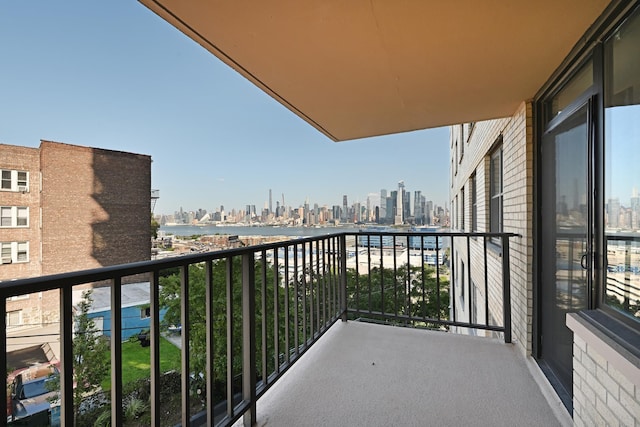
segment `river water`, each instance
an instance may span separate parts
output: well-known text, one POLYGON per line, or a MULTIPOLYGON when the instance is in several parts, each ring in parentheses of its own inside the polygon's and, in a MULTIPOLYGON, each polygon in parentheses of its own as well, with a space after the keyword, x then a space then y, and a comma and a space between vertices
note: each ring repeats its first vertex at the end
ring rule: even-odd
POLYGON ((262 226, 221 226, 207 225, 203 226, 193 225, 166 225, 160 227, 160 231, 177 236, 206 235, 213 235, 217 234, 224 235, 253 236, 285 236, 308 237, 313 237, 342 232, 357 232, 366 228, 364 227, 323 227, 319 228, 309 227, 284 227, 262 226))

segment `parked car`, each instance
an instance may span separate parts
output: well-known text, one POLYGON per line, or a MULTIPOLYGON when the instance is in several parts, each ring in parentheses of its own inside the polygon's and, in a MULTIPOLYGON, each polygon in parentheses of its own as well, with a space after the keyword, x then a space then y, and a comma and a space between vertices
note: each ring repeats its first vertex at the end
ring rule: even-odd
POLYGON ((36 419, 48 418, 50 423, 52 405, 55 408, 59 406, 59 390, 52 386, 52 381, 56 381, 59 377, 59 370, 54 364, 35 366, 22 371, 15 376, 10 386, 10 401, 7 408, 8 412, 7 416, 7 420, 13 421, 24 420, 26 425, 30 425, 29 419, 36 419))

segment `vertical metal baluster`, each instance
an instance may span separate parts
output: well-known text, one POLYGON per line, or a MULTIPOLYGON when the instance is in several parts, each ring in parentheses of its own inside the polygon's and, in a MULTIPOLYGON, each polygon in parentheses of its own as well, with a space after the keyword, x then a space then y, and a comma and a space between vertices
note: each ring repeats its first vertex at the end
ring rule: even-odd
MULTIPOLYGON (((189 344, 190 340, 189 291, 189 264, 183 264, 181 267, 181 313, 181 336, 182 340, 181 381, 182 405, 182 426, 189 426, 190 412, 190 365, 189 361, 190 355, 189 344)), ((121 425, 118 422, 113 425, 121 425)))
MULTIPOLYGON (((298 246, 296 243, 293 248, 294 262, 294 310, 294 325, 293 323, 294 331, 294 342, 296 354, 298 354, 300 336, 299 335, 299 292, 298 269, 298 246)), ((290 348, 289 339, 289 334, 287 331, 287 361, 289 361, 290 348)), ((287 286, 287 299, 288 301, 291 297, 287 286)), ((287 309, 287 325, 288 321, 289 312, 287 309)))
POLYGON ((215 400, 214 399, 214 373, 215 335, 214 330, 213 293, 213 273, 212 275, 213 264, 211 260, 205 261, 205 314, 206 336, 206 377, 207 425, 213 425, 215 400))
POLYGON ((467 272, 468 290, 469 288, 468 295, 468 316, 469 324, 473 324, 472 313, 472 299, 473 295, 472 292, 473 290, 471 276, 471 255, 470 236, 468 235, 466 236, 467 250, 467 272))
POLYGON ((454 241, 455 240, 453 235, 451 235, 451 247, 450 270, 451 274, 450 283, 450 290, 451 294, 450 303, 452 306, 451 310, 453 315, 453 322, 456 322, 456 300, 455 285, 456 281, 455 264, 456 259, 454 255, 455 254, 454 241))
MULTIPOLYGON (((6 353, 7 346, 6 323, 6 316, 7 312, 6 307, 6 297, 3 293, 0 297, 0 349, 4 349, 4 351, 0 350, 0 367, 3 371, 5 380, 8 376, 7 351, 6 353)), ((0 401, 9 402, 8 387, 0 387, 0 401)), ((61 308, 60 313, 61 320, 64 314, 61 308)), ((5 425, 6 421, 2 423, 5 425)))
POLYGON ((489 304, 488 299, 489 301, 488 284, 488 276, 487 243, 487 238, 486 234, 483 238, 484 260, 484 289, 485 321, 485 325, 489 327, 489 304))
POLYGON ((508 234, 502 234, 502 238, 503 258, 502 256, 503 263, 502 267, 503 271, 503 311, 504 333, 504 339, 505 343, 511 343, 512 339, 511 319, 510 278, 510 261, 509 238, 508 234))
POLYGON ((302 320, 303 326, 302 343, 306 348, 307 338, 307 298, 306 275, 307 270, 306 259, 306 245, 303 241, 302 246, 302 274, 301 279, 302 291, 301 290, 302 297, 302 320))
MULTIPOLYGON (((410 292, 411 292, 411 274, 410 251, 411 249, 409 243, 409 237, 407 234, 406 238, 407 246, 407 264, 405 286, 405 308, 406 312, 404 314, 412 318, 412 308, 410 292)), ((407 321, 411 324, 414 323, 411 321, 407 321)))
MULTIPOLYGON (((381 234, 379 235, 381 251, 380 260, 380 288, 381 301, 384 302, 384 264, 383 260, 384 242, 383 235, 381 234)), ((381 312, 384 316, 385 310, 384 303, 383 302, 381 312)), ((370 298, 369 305, 369 312, 373 311, 372 310, 371 303, 371 299, 370 298)))
POLYGON ((233 284, 233 257, 226 257, 226 312, 227 326, 226 330, 227 336, 226 344, 227 348, 227 388, 226 392, 227 404, 227 416, 231 419, 234 415, 234 406, 233 399, 234 395, 233 388, 233 365, 234 353, 233 349, 234 343, 233 331, 234 317, 233 284))
MULTIPOLYGON (((274 249, 274 263, 273 267, 274 271, 274 321, 273 325, 274 331, 274 352, 275 372, 280 374, 280 364, 279 353, 280 355, 279 330, 280 326, 279 321, 279 287, 280 289, 279 275, 278 248, 274 249)), ((285 266, 285 280, 288 280, 288 271, 287 273, 288 264, 286 261, 288 257, 288 246, 284 246, 285 266)), ((285 321, 286 323, 286 316, 285 321)))
POLYGON ((284 345, 287 350, 287 363, 289 363, 291 359, 291 344, 289 339, 290 331, 289 327, 290 321, 291 311, 291 307, 289 307, 289 301, 291 298, 291 291, 289 288, 289 253, 285 250, 283 251, 284 259, 284 292, 285 296, 284 301, 284 345))
MULTIPOLYGON (((394 300, 394 320, 397 324, 398 320, 399 309, 398 300, 397 271, 397 254, 396 247, 397 241, 395 233, 393 236, 393 278, 394 300)), ((382 302, 384 308, 384 299, 382 302)), ((384 309, 383 312, 384 314, 384 309)))
MULTIPOLYGON (((372 286, 371 271, 371 241, 372 235, 368 234, 367 237, 367 247, 366 245, 367 253, 367 268, 368 266, 367 274, 367 278, 369 298, 369 311, 371 311, 371 296, 372 292, 371 290, 372 286)), ((358 277, 360 276, 359 271, 359 265, 358 263, 356 272, 358 277)))
POLYGON ((112 425, 122 425, 123 421, 122 388, 122 334, 121 283, 121 277, 112 278, 111 285, 111 388, 111 421, 112 425))
POLYGON ((61 345, 60 344, 61 358, 61 371, 60 375, 61 395, 61 422, 63 426, 73 426, 75 417, 73 393, 73 363, 74 359, 73 350, 73 315, 72 286, 62 286, 60 290, 61 345))
POLYGON ((151 337, 150 350, 150 391, 151 413, 151 425, 156 426, 160 426, 161 419, 160 384, 160 377, 161 373, 160 364, 160 347, 159 290, 159 270, 153 270, 151 277, 150 300, 150 312, 151 316, 150 333, 151 337))
POLYGON ((441 321, 441 309, 440 286, 440 274, 439 251, 439 237, 437 234, 435 237, 435 244, 436 258, 435 262, 436 266, 436 295, 437 305, 436 303, 437 309, 437 319, 441 321))
POLYGON ((346 259, 347 255, 346 250, 346 233, 342 233, 340 237, 340 305, 340 309, 342 321, 346 322, 348 318, 347 305, 347 276, 346 259))
MULTIPOLYGON (((355 275, 354 273, 355 281, 355 292, 356 316, 359 317, 360 315, 360 292, 359 269, 359 236, 354 236, 355 244, 354 248, 355 250, 354 254, 355 258, 355 275)), ((370 287, 369 290, 369 312, 371 309, 371 300, 370 287)), ((346 282, 346 265, 344 269, 345 273, 345 284, 346 282)), ((343 249, 346 258, 346 246, 343 249)), ((344 244, 346 245, 346 239, 344 244)))
POLYGON ((324 330, 327 322, 327 288, 328 279, 327 276, 327 263, 328 258, 326 258, 328 255, 326 250, 329 243, 325 238, 322 241, 322 299, 321 297, 322 305, 322 316, 321 329, 324 330))
POLYGON ((268 358, 267 351, 267 269, 266 250, 262 250, 261 255, 261 350, 262 380, 263 386, 266 386, 268 381, 268 373, 267 362, 268 358))
POLYGON ((256 355, 255 332, 256 320, 255 305, 255 262, 253 252, 242 254, 242 355, 243 359, 242 368, 242 385, 243 401, 248 402, 249 408, 243 415, 243 423, 245 427, 250 427, 256 423, 256 355))
POLYGON ((421 261, 422 291, 422 317, 426 322, 426 286, 425 267, 424 244, 424 236, 420 236, 420 243, 421 247, 420 252, 421 261))

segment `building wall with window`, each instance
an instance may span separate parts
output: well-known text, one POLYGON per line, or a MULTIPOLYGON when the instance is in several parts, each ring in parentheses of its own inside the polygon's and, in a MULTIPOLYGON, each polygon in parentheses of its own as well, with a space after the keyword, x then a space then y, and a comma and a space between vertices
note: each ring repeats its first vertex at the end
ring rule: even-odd
MULTIPOLYGON (((453 174, 450 189, 451 201, 458 197, 457 218, 451 222, 458 225, 458 231, 497 232, 511 232, 523 236, 510 239, 510 265, 512 324, 513 338, 522 352, 530 356, 532 347, 532 325, 531 318, 533 313, 532 268, 533 247, 532 238, 533 208, 533 127, 531 102, 523 102, 512 117, 450 127, 452 162, 458 165, 453 174), (501 174, 494 170, 496 163, 501 163, 501 174)), ((491 239, 488 245, 488 273, 489 312, 485 313, 483 303, 473 307, 470 313, 466 304, 460 304, 455 317, 466 320, 471 319, 473 314, 483 322, 485 317, 499 323, 503 322, 502 302, 502 254, 499 239, 491 239)), ((482 263, 471 263, 471 273, 464 272, 465 280, 462 284, 462 273, 457 274, 454 282, 458 286, 465 286, 466 290, 456 289, 456 296, 471 296, 476 301, 483 301, 485 297, 485 271, 482 263)), ((483 239, 475 238, 470 240, 470 245, 458 244, 452 260, 467 260, 467 251, 471 251, 472 256, 483 256, 483 239)))
MULTIPOLYGON (((80 270, 150 259, 150 168, 151 160, 149 156, 46 141, 42 141, 39 149, 0 144, 0 248, 3 260, 0 266, 0 281, 80 270)), ((46 325, 57 321, 59 311, 58 292, 47 292, 15 297, 7 301, 8 320, 10 327, 46 325)))
POLYGON ((0 186, 0 263, 0 280, 11 278, 35 276, 41 274, 40 255, 40 245, 35 243, 39 241, 40 174, 39 169, 39 149, 0 144, 0 175, 2 179, 0 186))
MULTIPOLYGON (((534 357, 577 425, 640 425, 640 231, 640 171, 637 167, 640 152, 640 1, 613 3, 595 23, 532 101, 523 103, 512 117, 451 127, 451 201, 464 196, 465 231, 487 231, 500 229, 521 235, 511 240, 510 263, 513 334, 517 347, 534 357), (502 169, 501 203, 495 198, 497 174, 502 169), (498 150, 497 144, 501 144, 502 167, 495 167, 498 150), (502 221, 496 221, 496 208, 502 211, 502 221), (472 202, 474 182, 476 203, 472 202)), ((467 250, 474 251, 472 239, 469 249, 460 244, 454 255, 464 260, 467 250)), ((468 316, 483 316, 482 307, 477 307, 468 316)), ((472 270, 470 279, 473 284, 479 272, 472 270)), ((491 270, 489 274, 498 278, 501 271, 491 270)))

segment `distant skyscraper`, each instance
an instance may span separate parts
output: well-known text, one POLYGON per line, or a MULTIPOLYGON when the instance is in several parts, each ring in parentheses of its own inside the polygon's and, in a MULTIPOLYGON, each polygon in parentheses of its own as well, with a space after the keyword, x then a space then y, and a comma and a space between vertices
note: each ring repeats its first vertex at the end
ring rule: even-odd
POLYGON ((386 208, 387 190, 385 189, 381 189, 380 193, 380 197, 379 206, 380 207, 379 212, 379 219, 382 219, 386 217, 386 208))
POLYGON ((273 213, 272 193, 272 191, 273 190, 269 189, 269 213, 273 213))
POLYGON ((343 211, 342 209, 343 220, 346 222, 348 218, 348 206, 347 195, 343 195, 343 211))
POLYGON ((399 181, 398 186, 396 207, 395 214, 394 224, 398 225, 404 223, 404 194, 405 190, 404 181, 399 181))

